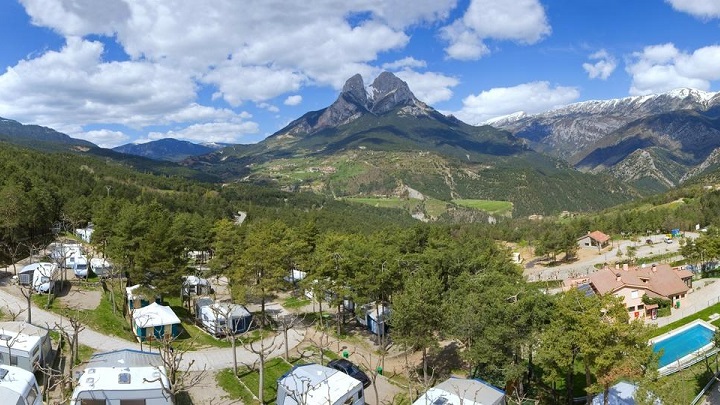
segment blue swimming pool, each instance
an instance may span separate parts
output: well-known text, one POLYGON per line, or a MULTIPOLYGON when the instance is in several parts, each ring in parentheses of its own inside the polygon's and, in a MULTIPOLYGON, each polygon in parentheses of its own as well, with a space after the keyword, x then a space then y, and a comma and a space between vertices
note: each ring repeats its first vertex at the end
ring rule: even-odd
POLYGON ((653 344, 653 348, 654 352, 664 351, 659 361, 659 367, 662 368, 675 361, 698 350, 711 342, 713 338, 714 331, 701 324, 697 324, 685 330, 653 344))

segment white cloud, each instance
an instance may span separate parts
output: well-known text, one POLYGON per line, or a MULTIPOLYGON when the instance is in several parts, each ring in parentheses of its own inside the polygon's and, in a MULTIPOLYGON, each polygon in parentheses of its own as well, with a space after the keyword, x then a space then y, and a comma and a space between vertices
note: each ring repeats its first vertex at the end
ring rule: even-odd
POLYGON ((152 132, 147 135, 148 140, 155 140, 167 138, 172 138, 190 141, 197 143, 209 142, 226 143, 244 143, 243 141, 246 136, 252 134, 256 134, 259 130, 257 123, 249 122, 233 122, 211 123, 195 124, 179 130, 171 130, 164 132, 152 132))
POLYGON ((469 7, 462 18, 443 28, 442 37, 449 42, 446 52, 449 58, 468 60, 477 59, 490 52, 484 41, 489 39, 514 41, 523 44, 532 44, 541 40, 551 33, 551 28, 549 24, 543 7, 538 0, 472 0, 469 7))
POLYGON ((261 108, 271 112, 276 113, 280 111, 278 107, 272 104, 264 102, 262 102, 256 104, 258 108, 261 108))
POLYGON ((642 52, 634 52, 626 69, 632 77, 632 83, 629 91, 631 95, 643 95, 668 91, 680 87, 688 87, 708 91, 711 86, 711 82, 720 80, 720 46, 711 46, 700 48, 691 53, 683 52, 670 43, 645 47, 642 52))
POLYGON ((130 137, 122 132, 102 129, 100 130, 94 130, 85 132, 81 132, 72 134, 74 138, 84 139, 94 143, 99 146, 105 148, 110 148, 124 144, 130 141, 130 137))
POLYGON ((590 79, 594 79, 598 78, 605 81, 614 71, 617 67, 617 63, 614 57, 605 50, 603 49, 590 55, 588 59, 597 61, 594 63, 585 63, 582 65, 585 71, 587 72, 590 79))
POLYGON ((302 96, 300 95, 293 95, 289 96, 284 100, 283 104, 290 106, 296 106, 301 104, 302 102, 302 96))
POLYGON ((396 76, 405 81, 418 99, 428 104, 433 104, 442 101, 448 100, 452 97, 453 93, 451 89, 459 84, 458 79, 438 73, 430 72, 419 73, 407 69, 396 73, 396 76))
POLYGON ((538 113, 571 103, 579 98, 579 91, 573 87, 558 86, 552 87, 545 81, 540 81, 522 84, 512 87, 495 88, 484 91, 477 95, 471 95, 463 99, 463 106, 461 110, 453 113, 458 118, 471 124, 478 124, 493 118, 521 111, 529 113, 538 113))
POLYGON ((395 70, 404 69, 425 68, 427 65, 426 61, 422 60, 418 60, 412 57, 407 57, 400 59, 393 62, 383 64, 382 67, 383 70, 395 70))
POLYGON ((675 10, 688 13, 696 17, 703 19, 720 18, 720 2, 713 0, 666 0, 675 10))

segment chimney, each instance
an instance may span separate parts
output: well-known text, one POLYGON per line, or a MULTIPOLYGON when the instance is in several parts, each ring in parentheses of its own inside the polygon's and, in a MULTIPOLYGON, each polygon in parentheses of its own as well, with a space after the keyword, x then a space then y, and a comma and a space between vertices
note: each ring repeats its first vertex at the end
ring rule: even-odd
POLYGON ((656 272, 657 270, 657 268, 655 264, 652 264, 651 268, 652 270, 652 272, 656 272))
POLYGON ((623 265, 623 271, 626 271, 626 273, 629 269, 628 265, 629 264, 625 263, 623 265))
POLYGON ((620 269, 619 263, 618 265, 616 262, 615 267, 615 269, 618 270, 620 269))
POLYGON ((620 282, 621 280, 622 282, 622 278, 620 273, 616 273, 616 281, 620 282))

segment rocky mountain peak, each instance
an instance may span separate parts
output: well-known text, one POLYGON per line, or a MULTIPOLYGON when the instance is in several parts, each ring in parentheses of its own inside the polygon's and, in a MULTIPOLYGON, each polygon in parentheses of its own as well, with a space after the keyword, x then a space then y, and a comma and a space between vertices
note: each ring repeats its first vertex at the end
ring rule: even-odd
POLYGON ((383 72, 375 79, 371 86, 372 90, 370 104, 368 109, 374 113, 379 114, 389 111, 399 106, 415 105, 419 102, 411 91, 407 83, 403 81, 390 72, 383 72))
POLYGON ((356 74, 348 79, 344 85, 341 93, 346 95, 361 105, 365 106, 367 103, 368 97, 361 74, 356 74))

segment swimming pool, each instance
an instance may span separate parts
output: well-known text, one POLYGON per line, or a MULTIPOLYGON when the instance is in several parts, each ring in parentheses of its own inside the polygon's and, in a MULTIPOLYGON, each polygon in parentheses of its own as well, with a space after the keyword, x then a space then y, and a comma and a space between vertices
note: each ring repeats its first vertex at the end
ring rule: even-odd
POLYGON ((696 321, 690 324, 671 332, 666 336, 655 338, 652 343, 654 352, 664 351, 659 360, 659 368, 661 369, 677 361, 682 363, 687 355, 691 357, 699 351, 706 351, 712 347, 712 343, 714 331, 714 327, 706 322, 702 321, 696 321))

